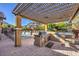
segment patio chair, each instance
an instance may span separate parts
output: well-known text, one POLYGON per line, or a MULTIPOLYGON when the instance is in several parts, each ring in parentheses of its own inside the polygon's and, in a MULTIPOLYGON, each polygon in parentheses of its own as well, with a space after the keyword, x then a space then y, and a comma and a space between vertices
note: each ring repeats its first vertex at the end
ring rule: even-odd
MULTIPOLYGON (((66 47, 70 47, 69 43, 71 42, 65 39, 68 39, 68 37, 66 37, 63 33, 61 34, 54 33, 52 34, 50 33, 48 37, 48 39, 49 39, 56 42, 60 42, 60 43, 65 45, 66 47)), ((71 38, 72 40, 72 37, 71 38)))
POLYGON ((75 45, 74 39, 73 38, 71 34, 71 37, 66 37, 64 34, 59 36, 60 35, 56 35, 55 33, 53 34, 49 34, 51 40, 56 42, 60 42, 62 44, 66 47, 71 47, 75 49, 75 50, 79 50, 75 45), (70 40, 71 38, 71 42, 70 40), (68 38, 69 38, 69 39, 68 40, 68 38))

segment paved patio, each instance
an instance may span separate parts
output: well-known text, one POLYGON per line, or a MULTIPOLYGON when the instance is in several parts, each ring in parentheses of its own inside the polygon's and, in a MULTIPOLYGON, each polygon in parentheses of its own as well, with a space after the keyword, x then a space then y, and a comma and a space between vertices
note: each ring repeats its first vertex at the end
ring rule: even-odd
POLYGON ((50 49, 45 47, 41 47, 41 48, 38 47, 33 45, 34 39, 32 38, 28 38, 30 39, 22 39, 22 46, 20 47, 14 47, 14 41, 13 41, 10 39, 8 39, 0 40, 0 56, 79 56, 79 50, 78 52, 74 52, 76 51, 72 48, 70 48, 62 47, 60 44, 60 43, 55 42, 54 46, 50 49))

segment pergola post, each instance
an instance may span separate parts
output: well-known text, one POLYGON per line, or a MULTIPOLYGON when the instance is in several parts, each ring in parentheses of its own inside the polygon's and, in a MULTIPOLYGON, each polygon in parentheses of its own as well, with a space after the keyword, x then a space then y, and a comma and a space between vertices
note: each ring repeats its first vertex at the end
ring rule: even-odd
POLYGON ((46 23, 45 26, 45 31, 47 31, 48 27, 46 23))
POLYGON ((2 24, 3 20, 0 20, 0 28, 2 28, 2 24))
POLYGON ((0 24, 0 28, 2 28, 1 22, 0 24))
POLYGON ((16 16, 16 26, 15 39, 15 47, 20 47, 21 45, 21 36, 20 38, 21 34, 21 16, 17 15, 16 16))

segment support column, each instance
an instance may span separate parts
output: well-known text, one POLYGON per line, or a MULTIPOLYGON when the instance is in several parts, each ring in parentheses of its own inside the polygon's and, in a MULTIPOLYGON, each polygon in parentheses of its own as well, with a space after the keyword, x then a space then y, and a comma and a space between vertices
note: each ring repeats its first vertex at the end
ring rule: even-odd
POLYGON ((45 31, 47 31, 48 27, 47 28, 47 24, 45 24, 45 31))
POLYGON ((2 30, 2 26, 3 22, 2 24, 3 20, 0 20, 0 40, 2 40, 2 32, 1 34, 2 30))
POLYGON ((2 28, 1 22, 0 24, 0 28, 2 28))
POLYGON ((2 28, 2 24, 3 20, 0 20, 0 28, 2 28))
POLYGON ((17 15, 16 16, 16 26, 15 39, 15 46, 17 47, 21 46, 21 36, 20 38, 21 34, 21 16, 17 15))

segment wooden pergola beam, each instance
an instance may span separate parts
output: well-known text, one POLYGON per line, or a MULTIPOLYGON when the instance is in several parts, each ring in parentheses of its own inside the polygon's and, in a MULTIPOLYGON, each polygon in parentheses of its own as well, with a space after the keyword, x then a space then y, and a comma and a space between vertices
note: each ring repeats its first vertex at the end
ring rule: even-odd
POLYGON ((78 12, 79 10, 79 3, 75 11, 70 19, 70 23, 72 21, 78 12))
POLYGON ((16 26, 15 39, 15 46, 17 47, 21 46, 21 36, 20 38, 21 34, 21 19, 22 17, 18 15, 16 15, 16 26))
POLYGON ((31 18, 23 15, 19 15, 22 16, 24 18, 26 18, 30 20, 39 22, 44 24, 48 24, 47 23, 37 20, 31 18))

